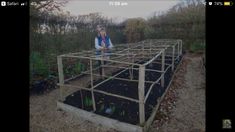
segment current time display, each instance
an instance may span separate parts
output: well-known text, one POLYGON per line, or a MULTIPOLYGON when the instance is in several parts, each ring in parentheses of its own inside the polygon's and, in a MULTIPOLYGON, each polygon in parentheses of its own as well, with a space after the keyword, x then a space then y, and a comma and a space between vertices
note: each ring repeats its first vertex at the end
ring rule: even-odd
POLYGON ((127 6, 129 4, 126 2, 114 1, 110 1, 109 4, 111 6, 127 6))

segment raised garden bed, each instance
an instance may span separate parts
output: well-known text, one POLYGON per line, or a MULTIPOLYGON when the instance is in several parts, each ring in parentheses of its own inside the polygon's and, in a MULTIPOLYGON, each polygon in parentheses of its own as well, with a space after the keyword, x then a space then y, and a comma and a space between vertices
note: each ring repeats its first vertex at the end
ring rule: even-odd
MULTIPOLYGON (((109 76, 104 76, 97 78, 93 78, 94 73, 90 72, 91 81, 90 81, 81 86, 81 77, 75 77, 68 81, 64 81, 63 76, 60 79, 61 92, 66 87, 74 87, 78 89, 64 95, 58 103, 58 107, 66 111, 71 112, 90 121, 112 128, 122 131, 146 131, 153 120, 161 100, 169 86, 176 68, 182 59, 182 50, 178 50, 177 56, 176 54, 175 47, 182 47, 182 42, 180 46, 179 40, 172 40, 176 43, 165 45, 166 49, 161 49, 161 52, 157 52, 153 59, 142 59, 129 64, 126 69, 112 70, 109 72, 109 76), (171 56, 164 55, 168 51, 173 51, 171 56), (173 50, 169 50, 173 45, 174 49, 173 50), (141 71, 143 64, 145 69, 141 71), (141 88, 143 91, 143 95, 141 95, 141 88), (171 63, 173 59, 175 63, 171 63), (130 65, 132 71, 130 73, 130 65), (79 86, 73 86, 77 84, 79 86)), ((63 67, 58 66, 60 72, 63 67)), ((140 56, 142 56, 144 52, 141 53, 140 56)), ((125 62, 117 62, 121 64, 125 62)), ((128 51, 127 56, 130 55, 128 51)), ((59 62, 63 60, 58 60, 59 62)), ((91 66, 91 71, 93 71, 91 66)))

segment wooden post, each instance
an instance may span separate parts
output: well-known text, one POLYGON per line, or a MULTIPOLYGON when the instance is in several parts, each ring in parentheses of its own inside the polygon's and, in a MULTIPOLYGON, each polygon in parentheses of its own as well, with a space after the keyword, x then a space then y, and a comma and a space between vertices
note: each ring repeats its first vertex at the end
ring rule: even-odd
POLYGON ((144 91, 145 81, 145 66, 140 66, 139 69, 139 78, 138 87, 139 101, 140 101, 139 104, 139 118, 140 124, 143 124, 145 121, 145 113, 144 100, 145 96, 144 98, 144 93, 145 89, 144 91))
POLYGON ((165 49, 163 49, 162 54, 162 65, 161 70, 163 75, 161 81, 161 86, 164 87, 164 78, 165 64, 165 49))
MULTIPOLYGON (((152 49, 151 51, 152 44, 152 40, 150 43, 150 59, 152 56, 152 49)), ((152 67, 152 63, 150 63, 150 67, 152 67)))
MULTIPOLYGON (((128 61, 132 63, 133 63, 132 60, 133 62, 132 58, 132 55, 130 55, 130 49, 129 51, 130 47, 128 43, 128 61)), ((133 72, 132 67, 133 66, 129 67, 129 76, 131 81, 132 79, 133 75, 132 77, 132 70, 133 72)))
POLYGON ((142 58, 144 58, 144 43, 142 46, 142 58))
POLYGON ((133 79, 132 76, 133 78, 132 73, 133 70, 131 65, 129 68, 129 75, 131 81, 133 79))
POLYGON ((133 68, 134 66, 132 64, 131 71, 131 80, 133 80, 133 68))
MULTIPOLYGON (((105 61, 101 60, 101 64, 102 74, 101 72, 102 79, 104 79, 103 75, 104 77, 104 69, 103 64, 104 66, 104 62, 105 61)), ((102 49, 101 54, 101 58, 104 59, 104 51, 102 49)))
POLYGON ((92 91, 91 89, 92 98, 93 110, 94 111, 96 111, 96 107, 94 94, 93 89, 93 77, 92 64, 92 59, 90 59, 90 69, 91 75, 90 73, 91 77, 91 87, 92 91))
POLYGON ((183 44, 182 46, 182 40, 180 40, 180 55, 182 55, 182 51, 183 47, 182 48, 183 44))
POLYGON ((175 58, 174 60, 175 55, 174 57, 175 51, 175 46, 173 44, 172 49, 173 49, 172 54, 172 73, 174 70, 174 64, 175 58))
POLYGON ((91 88, 93 88, 93 72, 92 69, 93 71, 92 66, 92 59, 90 59, 90 69, 91 81, 91 88))
MULTIPOLYGON (((131 74, 130 77, 132 81, 133 79, 133 71, 134 65, 132 65, 131 68, 131 74)), ((132 51, 131 54, 131 62, 134 63, 134 56, 132 51)))
POLYGON ((60 100, 63 101, 64 99, 63 94, 64 90, 63 92, 63 86, 62 86, 64 83, 64 79, 63 68, 62 57, 61 56, 57 56, 58 70, 59 77, 60 91, 60 100))

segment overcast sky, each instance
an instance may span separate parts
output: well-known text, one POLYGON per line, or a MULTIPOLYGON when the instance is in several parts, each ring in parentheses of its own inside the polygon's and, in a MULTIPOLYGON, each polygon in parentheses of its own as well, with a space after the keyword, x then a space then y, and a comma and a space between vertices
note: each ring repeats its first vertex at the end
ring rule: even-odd
POLYGON ((154 12, 159 12, 166 11, 172 7, 173 6, 180 2, 180 0, 154 0, 156 1, 150 0, 127 0, 123 1, 113 0, 86 0, 71 0, 62 8, 66 11, 69 11, 71 15, 82 15, 97 12, 101 13, 102 15, 107 17, 112 18, 117 22, 119 22, 127 18, 141 17, 146 19, 147 18, 153 15, 154 12), (118 5, 119 3, 114 3, 116 2, 120 2, 121 5, 118 5))

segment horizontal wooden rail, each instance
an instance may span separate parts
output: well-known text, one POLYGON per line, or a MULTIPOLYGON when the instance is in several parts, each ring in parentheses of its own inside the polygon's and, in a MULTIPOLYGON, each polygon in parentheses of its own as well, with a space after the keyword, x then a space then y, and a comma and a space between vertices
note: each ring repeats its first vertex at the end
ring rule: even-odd
MULTIPOLYGON (((128 100, 139 103, 139 100, 136 99, 123 96, 111 93, 96 89, 93 89, 94 93, 95 92, 100 93, 111 96, 120 98, 128 100)), ((76 86, 67 84, 62 84, 62 85, 58 83, 57 85, 64 87, 71 87, 80 89, 89 91, 93 91, 92 90, 91 88, 82 87, 80 86, 76 86)))

